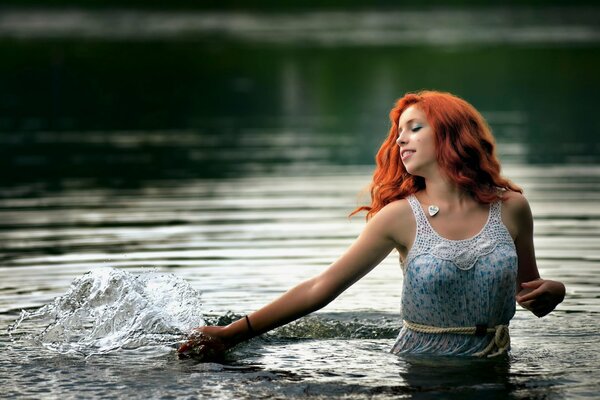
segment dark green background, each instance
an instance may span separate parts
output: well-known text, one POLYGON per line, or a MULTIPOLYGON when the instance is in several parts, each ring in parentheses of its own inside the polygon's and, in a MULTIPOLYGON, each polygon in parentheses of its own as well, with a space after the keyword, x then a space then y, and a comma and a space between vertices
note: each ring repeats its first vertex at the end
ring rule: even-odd
MULTIPOLYGON (((73 38, 0 39, 0 165, 5 185, 34 181, 60 181, 71 176, 107 180, 184 177, 217 177, 235 174, 267 172, 285 163, 330 164, 372 164, 374 153, 388 131, 388 111, 396 99, 409 90, 430 89, 449 91, 466 98, 487 116, 499 142, 518 145, 520 160, 529 163, 597 163, 600 146, 597 91, 600 87, 600 47, 598 43, 570 44, 480 44, 445 46, 421 45, 321 46, 304 43, 273 44, 199 35, 175 40, 112 40, 73 38), (136 144, 114 145, 124 132, 134 132, 136 144), (191 145, 180 140, 181 131, 198 139, 191 145), (277 141, 282 132, 293 139, 283 145, 277 141), (162 140, 143 139, 157 133, 162 140), (301 156, 297 149, 304 145, 306 151, 301 156), (260 132, 260 142, 253 139, 260 132), (284 146, 296 149, 290 153, 284 146)), ((511 150, 500 154, 510 160, 511 150)))

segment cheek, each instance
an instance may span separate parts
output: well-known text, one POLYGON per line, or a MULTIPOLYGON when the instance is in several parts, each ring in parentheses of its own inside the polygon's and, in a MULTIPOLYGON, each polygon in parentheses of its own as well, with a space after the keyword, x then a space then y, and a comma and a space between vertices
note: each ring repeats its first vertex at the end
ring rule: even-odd
POLYGON ((420 139, 420 143, 425 146, 432 149, 434 148, 435 144, 434 138, 432 136, 429 136, 425 137, 421 137, 420 139))
POLYGON ((432 145, 431 141, 427 138, 420 137, 415 139, 415 143, 419 146, 422 151, 424 150, 428 150, 431 146, 432 145))

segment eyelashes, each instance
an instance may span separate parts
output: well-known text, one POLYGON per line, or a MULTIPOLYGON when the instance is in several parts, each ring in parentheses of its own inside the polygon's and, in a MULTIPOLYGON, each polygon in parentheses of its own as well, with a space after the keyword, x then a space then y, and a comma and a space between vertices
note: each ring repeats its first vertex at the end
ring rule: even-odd
MULTIPOLYGON (((414 133, 415 133, 422 129, 424 127, 420 125, 415 125, 414 127, 409 130, 414 133)), ((399 130, 398 133, 399 137, 402 133, 402 130, 399 130)))

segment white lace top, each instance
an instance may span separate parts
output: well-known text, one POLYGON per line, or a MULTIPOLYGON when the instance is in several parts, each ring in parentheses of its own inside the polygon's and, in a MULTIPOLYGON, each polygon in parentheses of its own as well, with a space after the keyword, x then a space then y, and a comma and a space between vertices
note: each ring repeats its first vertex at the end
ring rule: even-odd
MULTIPOLYGON (((517 267, 517 257, 514 243, 501 218, 501 202, 491 204, 487 222, 478 234, 466 240, 450 240, 439 235, 432 227, 416 197, 409 195, 408 200, 416 220, 416 237, 403 266, 404 277, 401 308, 402 318, 415 323, 440 327, 471 327, 482 324, 492 327, 499 324, 507 325, 514 314, 517 267)), ((452 334, 429 334, 416 332, 403 327, 392 349, 393 353, 452 355, 470 355, 483 349, 489 342, 490 337, 452 334)))

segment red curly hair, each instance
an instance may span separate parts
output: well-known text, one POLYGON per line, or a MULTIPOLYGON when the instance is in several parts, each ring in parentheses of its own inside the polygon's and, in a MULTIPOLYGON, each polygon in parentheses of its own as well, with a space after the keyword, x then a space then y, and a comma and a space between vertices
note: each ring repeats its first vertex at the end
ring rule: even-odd
POLYGON ((425 188, 425 181, 422 177, 410 175, 406 170, 401 160, 399 147, 396 141, 399 135, 398 124, 400 116, 409 106, 416 105, 424 112, 435 134, 436 155, 438 164, 450 180, 463 190, 470 194, 480 203, 488 204, 501 199, 503 189, 522 193, 520 188, 500 175, 500 164, 495 153, 495 141, 488 125, 479 112, 466 101, 449 93, 433 91, 423 91, 414 93, 408 93, 398 100, 390 113, 391 127, 387 138, 378 151, 376 158, 376 167, 370 187, 371 205, 359 207, 350 214, 353 215, 361 211, 367 211, 367 221, 391 201, 402 199, 425 188))

